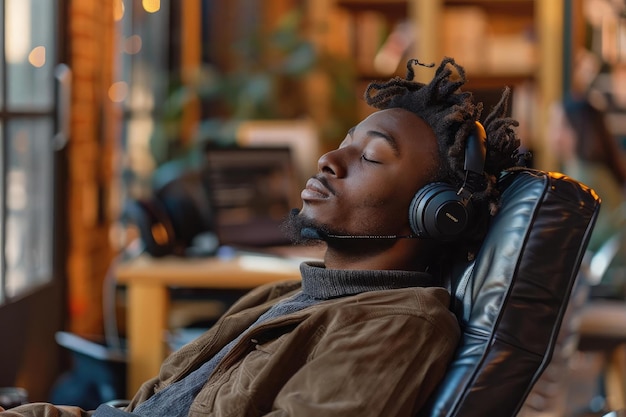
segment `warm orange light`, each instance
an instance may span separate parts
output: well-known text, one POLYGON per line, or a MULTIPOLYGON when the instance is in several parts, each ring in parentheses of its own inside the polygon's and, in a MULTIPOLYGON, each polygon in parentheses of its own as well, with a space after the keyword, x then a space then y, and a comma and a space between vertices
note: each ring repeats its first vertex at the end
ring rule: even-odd
POLYGON ((133 35, 125 39, 124 46, 124 50, 127 54, 131 55, 136 54, 141 50, 142 44, 142 40, 140 36, 138 35, 133 35))
POLYGON ((117 21, 121 21, 124 15, 125 11, 125 7, 123 1, 124 0, 118 0, 114 2, 114 20, 117 21))
POLYGON ((128 95, 129 88, 126 82, 121 81, 112 84, 109 89, 108 92, 109 99, 114 102, 121 102, 125 100, 128 95))
POLYGON ((154 13, 159 11, 160 9, 160 0, 142 0, 142 5, 145 11, 149 13, 154 13))
POLYGON ((30 64, 37 68, 40 68, 44 66, 46 62, 46 50, 44 46, 38 46, 33 49, 28 56, 28 60, 30 64))

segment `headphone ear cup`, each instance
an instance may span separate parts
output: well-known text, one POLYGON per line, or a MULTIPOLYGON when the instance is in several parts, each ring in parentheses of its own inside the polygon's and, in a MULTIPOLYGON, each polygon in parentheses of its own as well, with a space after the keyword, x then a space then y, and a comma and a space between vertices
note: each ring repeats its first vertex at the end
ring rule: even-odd
POLYGON ((425 186, 416 193, 409 207, 409 220, 412 231, 418 236, 443 241, 452 241, 460 237, 466 229, 473 213, 471 205, 467 203, 467 198, 459 194, 456 189, 447 183, 435 182, 425 186))
POLYGON ((139 229, 141 237, 145 247, 146 252, 155 257, 160 257, 172 254, 175 250, 175 233, 166 211, 160 202, 156 199, 150 199, 148 200, 139 200, 134 202, 135 207, 132 219, 139 229))

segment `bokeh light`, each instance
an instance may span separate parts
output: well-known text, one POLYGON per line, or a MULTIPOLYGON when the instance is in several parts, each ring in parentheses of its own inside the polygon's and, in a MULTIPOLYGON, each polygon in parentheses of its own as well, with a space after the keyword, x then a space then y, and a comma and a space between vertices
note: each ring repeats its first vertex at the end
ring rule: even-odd
POLYGON ((159 11, 161 7, 160 0, 142 0, 142 5, 145 11, 149 13, 154 13, 159 11))

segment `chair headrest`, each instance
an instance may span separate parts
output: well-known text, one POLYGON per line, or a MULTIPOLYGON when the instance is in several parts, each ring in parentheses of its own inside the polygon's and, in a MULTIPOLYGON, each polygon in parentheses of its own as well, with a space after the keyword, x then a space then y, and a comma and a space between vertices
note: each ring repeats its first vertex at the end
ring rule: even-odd
POLYGON ((500 211, 493 219, 483 243, 474 261, 462 266, 462 273, 451 278, 450 287, 454 296, 452 308, 459 318, 463 334, 457 353, 438 389, 420 412, 419 416, 514 416, 550 360, 563 315, 600 206, 600 200, 593 190, 565 175, 522 168, 505 174, 499 183, 503 190, 500 211))

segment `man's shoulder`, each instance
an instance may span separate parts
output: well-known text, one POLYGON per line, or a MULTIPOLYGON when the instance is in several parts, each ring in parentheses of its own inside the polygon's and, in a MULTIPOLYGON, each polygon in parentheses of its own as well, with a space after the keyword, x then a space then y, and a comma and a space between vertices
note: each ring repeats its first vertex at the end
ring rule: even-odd
POLYGON ((285 295, 301 289, 302 285, 301 280, 287 280, 285 281, 281 281, 265 284, 258 287, 254 290, 260 293, 267 294, 268 299, 279 298, 285 295))
POLYGON ((391 317, 401 315, 408 316, 437 318, 443 316, 452 316, 450 309, 450 295, 446 289, 438 287, 412 287, 406 288, 363 292, 350 296, 335 299, 327 307, 339 314, 343 311, 355 314, 363 314, 367 316, 391 317))
POLYGON ((265 303, 285 297, 301 289, 301 280, 286 280, 284 281, 279 281, 261 285, 251 290, 238 301, 246 305, 250 304, 255 305, 265 303))
POLYGON ((432 286, 425 287, 419 286, 413 287, 403 288, 365 292, 356 295, 360 302, 380 303, 382 301, 397 306, 405 306, 422 308, 428 306, 447 309, 449 308, 450 296, 448 290, 442 287, 432 286))
POLYGON ((450 296, 446 289, 438 287, 412 287, 408 288, 366 292, 334 300, 325 307, 322 305, 318 306, 322 315, 328 323, 332 323, 340 328, 369 322, 386 323, 393 326, 406 326, 423 329, 424 325, 437 330, 441 334, 454 340, 458 335, 458 321, 450 309, 450 296))

